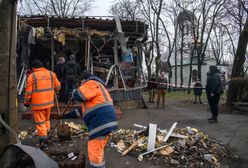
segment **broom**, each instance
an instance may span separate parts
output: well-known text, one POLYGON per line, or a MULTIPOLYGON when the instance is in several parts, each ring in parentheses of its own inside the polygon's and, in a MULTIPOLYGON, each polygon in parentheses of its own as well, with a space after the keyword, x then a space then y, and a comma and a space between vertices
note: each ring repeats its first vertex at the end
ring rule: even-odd
MULTIPOLYGON (((50 131, 50 133, 49 132, 48 139, 50 139, 51 138, 51 136, 54 131, 58 126, 60 124, 60 128, 62 128, 63 131, 63 127, 66 127, 66 126, 68 127, 66 124, 63 124, 61 122, 62 117, 67 110, 71 103, 72 102, 72 97, 69 100, 66 106, 64 109, 62 113, 60 113, 59 107, 58 107, 58 100, 57 100, 57 96, 55 96, 56 102, 57 103, 57 108, 58 108, 59 115, 58 115, 58 120, 51 131, 50 131), (66 125, 66 126, 63 125, 66 125)), ((69 135, 66 135, 70 137, 70 134, 69 135)))

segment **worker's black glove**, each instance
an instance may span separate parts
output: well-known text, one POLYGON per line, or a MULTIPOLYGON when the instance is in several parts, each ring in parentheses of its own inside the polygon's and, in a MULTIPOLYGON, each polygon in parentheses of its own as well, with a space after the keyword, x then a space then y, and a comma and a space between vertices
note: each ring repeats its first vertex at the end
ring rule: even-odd
POLYGON ((30 104, 25 104, 23 105, 27 108, 29 108, 30 104))

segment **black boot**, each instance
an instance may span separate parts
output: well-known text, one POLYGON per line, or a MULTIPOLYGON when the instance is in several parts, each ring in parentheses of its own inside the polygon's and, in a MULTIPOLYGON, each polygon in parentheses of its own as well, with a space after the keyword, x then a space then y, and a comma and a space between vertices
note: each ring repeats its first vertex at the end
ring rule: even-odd
POLYGON ((217 123, 218 122, 217 119, 212 119, 207 121, 210 123, 217 123))
POLYGON ((208 121, 211 120, 215 119, 212 117, 208 119, 208 121))
POLYGON ((210 123, 217 123, 218 121, 217 122, 217 118, 218 117, 214 116, 209 120, 207 121, 210 123))
POLYGON ((39 148, 44 151, 48 150, 48 144, 46 139, 42 138, 40 138, 39 141, 39 148))

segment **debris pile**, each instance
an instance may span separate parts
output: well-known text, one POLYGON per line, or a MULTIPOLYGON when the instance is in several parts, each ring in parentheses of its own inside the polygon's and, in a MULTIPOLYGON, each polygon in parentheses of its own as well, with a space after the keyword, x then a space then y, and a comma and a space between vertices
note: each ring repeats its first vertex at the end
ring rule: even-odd
MULTIPOLYGON (((65 121, 64 124, 65 125, 67 126, 68 125, 69 130, 71 133, 71 137, 80 137, 82 139, 87 139, 88 137, 89 132, 88 131, 87 127, 85 125, 81 125, 73 122, 69 122, 65 121)), ((33 138, 37 136, 38 136, 38 132, 35 128, 29 127, 28 130, 24 130, 20 131, 18 135, 22 140, 28 138, 33 138)), ((57 134, 58 130, 59 131, 57 128, 56 132, 53 132, 52 137, 58 137, 57 134)))
POLYGON ((30 128, 26 131, 20 131, 20 132, 18 136, 19 136, 19 138, 23 139, 28 138, 32 138, 38 135, 38 131, 36 129, 29 127, 30 128))
POLYGON ((117 148, 118 152, 122 153, 122 156, 128 154, 135 157, 141 162, 144 158, 151 161, 155 164, 174 165, 178 167, 191 168, 195 167, 208 168, 217 168, 227 164, 232 159, 237 157, 227 150, 222 143, 211 139, 207 135, 195 128, 188 127, 184 128, 175 128, 177 123, 174 123, 171 128, 167 131, 166 129, 157 129, 155 124, 150 124, 146 129, 146 127, 135 124, 136 126, 140 127, 140 130, 120 129, 114 134, 111 142, 111 146, 117 148))
POLYGON ((84 154, 82 152, 76 153, 70 152, 72 153, 66 154, 68 153, 54 153, 50 154, 50 157, 56 161, 59 165, 60 168, 85 168, 86 159, 84 154))
POLYGON ((71 130, 70 130, 72 134, 72 137, 81 137, 83 139, 87 139, 88 135, 89 134, 88 129, 85 125, 81 125, 73 122, 65 122, 71 130))

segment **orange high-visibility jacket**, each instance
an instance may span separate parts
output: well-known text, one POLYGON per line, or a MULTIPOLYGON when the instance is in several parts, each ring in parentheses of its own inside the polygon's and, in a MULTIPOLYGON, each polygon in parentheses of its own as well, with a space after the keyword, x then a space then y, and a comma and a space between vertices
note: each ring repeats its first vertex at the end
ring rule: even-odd
POLYGON ((60 87, 60 83, 56 76, 56 74, 44 68, 36 68, 32 74, 30 74, 27 80, 27 84, 26 88, 24 104, 30 104, 33 111, 34 110, 39 110, 49 108, 53 106, 54 106, 54 91, 59 91, 60 87))
POLYGON ((82 84, 79 88, 74 90, 72 94, 73 99, 83 103, 82 104, 82 112, 84 113, 84 117, 83 118, 86 125, 89 131, 89 140, 93 139, 97 137, 105 136, 107 135, 118 128, 118 123, 117 121, 112 99, 109 93, 106 88, 105 89, 104 83, 100 78, 92 76, 84 82, 82 84))
POLYGON ((83 113, 87 113, 93 110, 97 107, 109 105, 113 105, 113 102, 111 97, 109 93, 103 85, 99 82, 97 82, 93 80, 90 80, 86 82, 85 81, 83 85, 79 87, 80 95, 84 98, 85 102, 85 103, 82 104, 82 111, 83 113))

